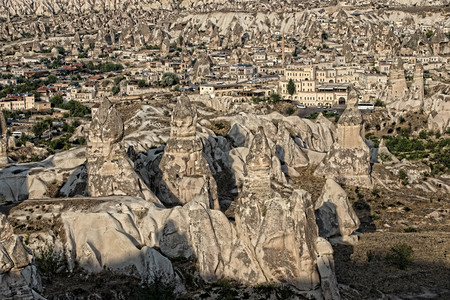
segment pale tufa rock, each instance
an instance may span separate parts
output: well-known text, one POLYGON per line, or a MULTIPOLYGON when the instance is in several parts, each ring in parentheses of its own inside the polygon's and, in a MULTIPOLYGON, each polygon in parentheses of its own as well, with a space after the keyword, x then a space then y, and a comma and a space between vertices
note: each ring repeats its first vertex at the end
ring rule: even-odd
POLYGON ((124 127, 123 122, 118 112, 109 100, 105 99, 101 104, 91 123, 87 142, 86 157, 87 161, 86 165, 88 176, 88 193, 94 197, 114 195, 127 195, 140 197, 144 199, 158 203, 159 201, 147 187, 134 170, 134 166, 130 159, 126 156, 123 140, 124 127))
POLYGON ((200 195, 199 199, 204 200, 208 207, 219 209, 219 205, 217 195, 217 186, 211 172, 210 167, 202 152, 203 146, 202 140, 197 135, 197 113, 196 108, 192 106, 187 96, 183 95, 178 98, 177 104, 172 114, 171 121, 171 133, 160 162, 159 167, 162 173, 162 177, 157 187, 157 194, 163 203, 171 206, 180 204, 184 205, 200 195))
POLYGON ((42 286, 41 279, 33 262, 33 257, 29 250, 24 247, 21 240, 18 236, 13 234, 13 228, 9 223, 5 215, 0 213, 0 298, 7 300, 24 300, 41 299, 37 292, 42 292, 42 286))

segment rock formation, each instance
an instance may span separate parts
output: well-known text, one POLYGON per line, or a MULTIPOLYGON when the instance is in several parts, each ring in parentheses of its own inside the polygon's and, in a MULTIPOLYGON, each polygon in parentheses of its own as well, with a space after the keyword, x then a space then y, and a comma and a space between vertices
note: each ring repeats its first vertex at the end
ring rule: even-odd
POLYGON ((135 172, 133 168, 133 164, 126 154, 123 141, 124 127, 122 120, 118 112, 109 100, 104 100, 92 120, 87 142, 86 157, 87 161, 86 165, 88 176, 88 192, 90 196, 94 197, 114 195, 126 195, 140 197, 150 201, 159 202, 135 172))
POLYGON ((318 166, 313 174, 333 179, 337 182, 352 185, 368 187, 372 186, 372 181, 370 175, 371 170, 370 161, 370 150, 363 139, 362 128, 362 118, 361 113, 357 107, 357 95, 355 90, 352 90, 349 95, 349 99, 347 107, 341 116, 338 122, 337 135, 337 139, 332 148, 318 166))
POLYGON ((182 207, 176 207, 169 211, 151 209, 148 214, 152 219, 143 221, 140 228, 150 232, 142 234, 149 237, 147 244, 158 246, 164 255, 175 257, 197 258, 197 266, 202 277, 207 281, 213 281, 225 277, 229 277, 245 284, 253 285, 267 282, 288 283, 303 291, 315 290, 322 286, 322 294, 333 295, 325 299, 338 299, 339 295, 336 282, 331 248, 328 242, 319 237, 314 215, 314 208, 309 194, 302 190, 289 190, 283 197, 272 186, 271 177, 272 153, 262 127, 255 132, 244 163, 245 174, 242 191, 226 213, 236 221, 231 223, 221 211, 209 210, 207 204, 196 199, 191 201, 182 207))
POLYGON ((324 238, 328 239, 332 242, 336 242, 353 243, 357 241, 357 237, 351 234, 359 228, 360 222, 348 200, 346 192, 334 181, 332 179, 328 179, 322 190, 322 193, 315 205, 316 213, 316 220, 319 230, 319 235, 324 238))
POLYGON ((20 238, 13 233, 13 228, 7 220, 6 216, 0 213, 0 298, 6 300, 15 299, 20 300, 39 299, 40 297, 37 292, 41 292, 42 288, 41 279, 37 272, 36 266, 33 263, 33 256, 24 246, 20 238))
POLYGON ((391 68, 389 80, 388 84, 388 88, 389 94, 387 99, 388 103, 394 102, 398 100, 404 100, 408 92, 405 75, 404 72, 403 63, 401 58, 397 58, 396 64, 391 68))
MULTIPOLYGON (((28 226, 40 227, 41 218, 65 225, 36 232, 44 240, 54 241, 66 255, 71 269, 75 263, 91 272, 99 272, 105 267, 119 273, 136 276, 149 283, 158 278, 167 283, 172 282, 179 286, 179 280, 167 258, 184 257, 195 263, 203 280, 210 282, 227 277, 249 285, 271 282, 290 284, 303 292, 323 295, 327 299, 340 299, 334 272, 333 252, 329 243, 319 236, 311 196, 303 190, 294 190, 285 184, 280 191, 272 182, 273 162, 276 157, 261 126, 254 133, 246 155, 243 155, 244 180, 242 191, 227 212, 227 216, 219 210, 211 208, 210 195, 202 192, 183 204, 169 209, 135 197, 125 196, 100 197, 93 202, 91 198, 79 198, 76 205, 63 205, 68 201, 55 199, 51 213, 47 205, 40 205, 38 200, 26 200, 11 211, 10 218, 15 225, 22 224, 25 217, 28 226)), ((177 170, 182 177, 173 176, 176 184, 183 185, 182 178, 200 178, 203 185, 209 184, 207 176, 195 168, 195 162, 201 162, 204 171, 209 167, 202 153, 196 132, 196 111, 182 96, 172 118, 172 134, 167 146, 170 151, 164 154, 161 162, 162 172, 177 170), (192 151, 186 154, 184 145, 190 145, 192 151), (191 163, 182 158, 198 158, 191 163), (186 164, 179 167, 180 160, 186 164)), ((39 247, 39 241, 32 236, 32 247, 39 247)), ((107 113, 115 115, 110 104, 106 103, 107 113)), ((96 116, 93 122, 98 122, 96 116)))
POLYGON ((162 173, 162 179, 158 187, 158 196, 162 202, 168 205, 183 205, 198 197, 204 200, 207 206, 215 209, 219 209, 216 183, 211 173, 210 167, 202 152, 203 146, 201 139, 197 135, 197 113, 196 108, 192 106, 188 97, 183 95, 178 98, 177 104, 171 116, 171 129, 170 138, 165 146, 164 151, 159 167, 162 173))
POLYGON ((423 101, 424 99, 424 86, 423 71, 423 67, 421 64, 417 63, 415 66, 414 70, 413 81, 410 91, 412 95, 412 98, 416 100, 423 101))
POLYGON ((0 167, 8 164, 7 148, 7 138, 6 134, 7 130, 6 122, 4 116, 4 115, 1 111, 0 116, 0 167))
POLYGON ((204 77, 205 75, 209 75, 211 70, 212 63, 211 59, 208 55, 208 54, 201 52, 203 53, 199 53, 199 55, 194 65, 193 75, 194 79, 200 79, 204 77))
POLYGON ((271 186, 270 177, 271 173, 270 171, 272 163, 271 151, 263 128, 259 127, 255 135, 249 148, 249 152, 246 158, 246 170, 244 188, 244 193, 253 193, 256 197, 264 199, 273 196, 271 186))

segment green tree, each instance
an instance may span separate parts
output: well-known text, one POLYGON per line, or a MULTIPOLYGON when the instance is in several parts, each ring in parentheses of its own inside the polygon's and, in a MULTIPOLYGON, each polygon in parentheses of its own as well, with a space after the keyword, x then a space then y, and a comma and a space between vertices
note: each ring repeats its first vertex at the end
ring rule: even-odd
POLYGON ((273 103, 277 103, 277 102, 281 101, 281 96, 279 94, 275 93, 274 93, 270 95, 270 99, 273 103))
POLYGON ((19 147, 26 144, 29 140, 28 136, 26 134, 22 134, 17 140, 16 142, 16 146, 19 147))
POLYGON ((426 37, 429 39, 430 38, 434 35, 434 32, 432 30, 428 30, 426 33, 426 37))
POLYGON ((58 78, 57 77, 57 76, 52 74, 47 77, 47 82, 50 83, 56 83, 58 78))
POLYGON ((147 84, 145 80, 141 79, 142 80, 138 80, 137 84, 139 88, 143 88, 146 87, 147 84))
POLYGON ((179 78, 176 74, 168 72, 167 72, 163 74, 161 81, 161 85, 164 87, 172 86, 179 83, 179 78))
POLYGON ((120 91, 120 87, 118 85, 114 85, 111 90, 111 91, 113 95, 117 95, 120 91))
POLYGON ((59 54, 63 56, 66 55, 66 52, 64 48, 60 46, 57 46, 56 49, 57 49, 59 54))
POLYGON ((70 113, 72 117, 82 117, 87 114, 89 113, 89 109, 85 106, 79 102, 74 100, 72 100, 68 102, 62 107, 65 109, 70 110, 70 113))
POLYGON ((89 61, 86 66, 86 68, 90 70, 94 70, 95 69, 95 65, 94 65, 93 61, 89 61))
POLYGON ((51 106, 54 107, 61 107, 63 104, 63 96, 61 95, 57 95, 50 98, 51 106))
POLYGON ((419 132, 419 138, 422 139, 427 139, 428 136, 426 131, 422 130, 419 132))
POLYGON ((114 80, 114 84, 117 85, 125 78, 122 76, 117 76, 119 77, 115 77, 114 80))
POLYGON ((47 130, 49 129, 49 126, 47 122, 43 121, 40 121, 33 125, 32 130, 33 134, 38 138, 41 138, 42 134, 47 130))
POLYGON ((287 90, 291 97, 291 99, 296 90, 295 84, 293 80, 291 79, 290 79, 287 86, 287 90))
POLYGON ((412 247, 404 243, 398 243, 393 246, 389 251, 386 256, 386 260, 390 263, 396 266, 400 269, 404 269, 413 262, 413 252, 412 247))

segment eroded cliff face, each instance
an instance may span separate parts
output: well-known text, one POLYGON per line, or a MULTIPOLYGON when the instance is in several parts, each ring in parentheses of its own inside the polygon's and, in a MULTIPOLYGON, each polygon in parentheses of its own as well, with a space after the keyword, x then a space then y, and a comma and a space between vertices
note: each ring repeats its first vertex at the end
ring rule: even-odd
POLYGON ((0 298, 6 300, 15 299, 22 300, 39 299, 39 292, 42 292, 42 286, 41 279, 34 264, 34 258, 30 251, 24 247, 21 239, 13 233, 13 228, 9 223, 6 216, 0 213, 0 298))
MULTIPOLYGON (((105 268, 121 274, 131 275, 150 283, 160 280, 165 283, 175 285, 178 294, 186 291, 170 260, 182 257, 196 264, 201 279, 207 282, 213 282, 223 278, 229 278, 246 285, 252 286, 263 283, 287 283, 305 295, 319 299, 339 299, 339 292, 334 274, 333 250, 326 238, 341 236, 347 238, 358 225, 351 212, 345 193, 334 183, 331 195, 337 190, 340 194, 336 199, 330 196, 326 186, 322 202, 315 205, 310 194, 303 190, 293 188, 288 184, 275 150, 261 125, 254 130, 250 130, 248 145, 233 154, 236 160, 242 160, 241 167, 236 168, 242 181, 237 197, 225 212, 213 208, 209 193, 200 193, 170 209, 137 197, 112 195, 107 197, 53 199, 45 202, 38 200, 27 200, 13 209, 10 214, 10 219, 17 228, 37 228, 29 237, 29 247, 34 251, 50 246, 67 258, 70 271, 77 265, 90 272, 99 272, 105 268), (317 210, 321 211, 330 202, 336 209, 330 213, 337 221, 328 223, 323 218, 326 214, 317 214, 317 210), (315 219, 322 220, 318 227, 315 219)), ((171 137, 159 163, 163 173, 176 161, 188 162, 194 152, 200 155, 206 150, 210 154, 206 156, 213 161, 213 149, 205 150, 197 133, 197 111, 186 99, 180 98, 172 117, 171 137), (198 148, 184 148, 184 141, 198 140, 198 148), (163 157, 174 154, 182 155, 181 159, 163 157)), ((119 121, 110 103, 104 102, 90 127, 99 131, 90 131, 98 140, 116 142, 121 140, 122 131, 108 120, 119 121)), ((97 143, 97 149, 87 149, 95 152, 96 159, 109 160, 110 148, 103 148, 108 145, 97 143)), ((196 175, 198 160, 193 162, 190 169, 179 170, 180 177, 174 177, 174 184, 180 178, 196 175)), ((87 169, 96 172, 102 168, 102 164, 93 164, 87 169)), ((162 203, 168 202, 164 194, 158 194, 162 203)), ((95 183, 88 180, 88 190, 95 183)), ((186 186, 191 191, 195 191, 192 186, 186 186)))
POLYGON ((88 194, 93 197, 115 195, 126 195, 135 196, 159 203, 159 200, 152 194, 134 171, 133 163, 127 157, 123 142, 123 135, 124 131, 122 118, 109 100, 104 100, 92 120, 88 137, 86 152, 86 160, 87 182, 88 194))
POLYGON ((208 207, 219 209, 219 205, 217 193, 217 185, 211 173, 209 164, 203 155, 203 144, 201 139, 197 135, 197 113, 196 108, 192 106, 188 97, 183 95, 179 97, 171 118, 171 132, 170 137, 164 149, 164 153, 159 164, 159 168, 162 175, 161 181, 158 184, 157 193, 160 199, 166 204, 171 206, 180 204, 183 205, 191 201, 196 198, 203 199, 208 207))
MULTIPOLYGON (((147 0, 136 2, 124 0, 114 1, 90 1, 84 0, 80 1, 70 0, 65 0, 61 1, 53 0, 48 1, 42 0, 24 1, 2 0, 0 4, 2 8, 2 12, 12 16, 17 15, 51 15, 58 14, 62 12, 70 12, 76 14, 94 11, 102 12, 110 10, 124 11, 135 10, 141 10, 145 11, 156 10, 174 10, 179 9, 191 11, 203 11, 229 9, 235 9, 254 8, 260 10, 266 11, 272 8, 281 8, 282 3, 267 1, 243 0, 208 0, 204 1, 192 0, 184 0, 180 1, 168 0, 147 0)), ((293 0, 291 5, 300 4, 311 6, 323 6, 332 1, 317 1, 317 3, 311 3, 301 0, 293 0)))
POLYGON ((0 116, 0 167, 4 166, 8 164, 8 160, 7 145, 8 147, 6 132, 7 132, 7 128, 5 119, 3 113, 1 113, 0 116))
MULTIPOLYGON (((69 271, 73 271, 77 265, 89 272, 99 273, 105 268, 115 273, 133 276, 149 283, 161 281, 165 284, 173 284, 178 294, 186 292, 182 280, 170 261, 182 257, 196 266, 199 278, 208 284, 227 277, 248 286, 271 282, 290 285, 303 295, 319 299, 340 299, 334 269, 333 251, 328 240, 339 243, 356 242, 352 234, 359 224, 343 190, 333 180, 326 183, 319 203, 304 190, 292 185, 292 177, 301 178, 297 168, 318 163, 339 135, 331 122, 323 118, 313 121, 273 114, 264 116, 242 114, 234 119, 228 137, 215 136, 213 132, 199 125, 197 108, 184 96, 180 96, 174 107, 169 127, 158 136, 170 133, 166 145, 143 153, 129 152, 135 163, 128 158, 123 142, 124 128, 121 117, 110 101, 105 100, 93 118, 90 128, 87 147, 60 153, 38 167, 31 166, 21 172, 28 181, 29 194, 34 196, 11 209, 9 218, 22 234, 28 234, 28 245, 35 253, 50 246, 67 258, 69 271), (59 196, 78 196, 73 198, 58 198, 47 194, 55 178, 59 196), (39 194, 48 195, 46 200, 39 198, 39 194), (64 162, 71 157, 71 165, 64 162)), ((149 131, 150 123, 140 122, 136 117, 131 120, 149 131)), ((147 120, 147 115, 140 113, 141 120, 147 120)))

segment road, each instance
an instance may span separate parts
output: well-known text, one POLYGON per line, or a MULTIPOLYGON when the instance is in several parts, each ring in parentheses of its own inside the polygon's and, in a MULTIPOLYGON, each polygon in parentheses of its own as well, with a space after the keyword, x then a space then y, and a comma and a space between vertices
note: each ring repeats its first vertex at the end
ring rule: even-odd
POLYGON ((304 118, 316 112, 320 112, 324 113, 326 111, 332 111, 336 110, 337 114, 340 115, 342 114, 345 109, 345 106, 341 106, 343 105, 339 106, 335 106, 330 108, 320 109, 319 109, 316 107, 299 108, 298 111, 297 115, 302 118, 304 118))

